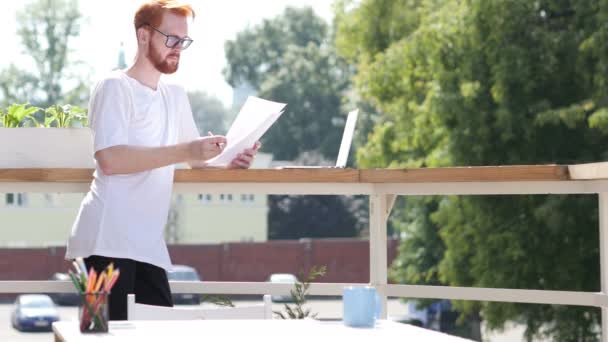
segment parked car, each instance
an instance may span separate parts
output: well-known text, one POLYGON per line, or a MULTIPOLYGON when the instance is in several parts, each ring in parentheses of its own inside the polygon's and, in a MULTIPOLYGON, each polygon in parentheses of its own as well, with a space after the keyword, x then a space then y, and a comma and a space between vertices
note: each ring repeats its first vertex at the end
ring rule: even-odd
MULTIPOLYGON (((283 283, 294 284, 297 282, 297 278, 295 275, 287 273, 274 273, 269 278, 270 283, 283 283)), ((293 300, 291 295, 272 295, 271 298, 273 302, 290 302, 293 300)))
MULTIPOLYGON (((201 278, 198 273, 197 270, 189 266, 183 265, 174 265, 173 267, 167 274, 169 281, 201 281, 201 278)), ((174 304, 192 304, 196 305, 200 304, 201 296, 198 294, 178 293, 180 294, 173 294, 173 300, 174 304)))
MULTIPOLYGON (((67 293, 50 293, 49 295, 52 299, 57 305, 68 306, 76 306, 80 304, 80 296, 75 292, 71 292, 67 293)), ((61 281, 71 281, 69 275, 66 273, 55 273, 51 276, 50 280, 61 281)))
POLYGON ((418 308, 417 301, 408 301, 408 315, 409 321, 406 323, 417 325, 428 329, 445 332, 449 332, 455 328, 455 324, 458 317, 458 313, 454 311, 449 300, 439 300, 423 308, 418 308))
POLYGON ((16 329, 22 331, 30 330, 51 331, 52 327, 52 323, 59 320, 59 314, 55 304, 49 296, 44 294, 26 294, 17 297, 11 317, 12 326, 16 329))

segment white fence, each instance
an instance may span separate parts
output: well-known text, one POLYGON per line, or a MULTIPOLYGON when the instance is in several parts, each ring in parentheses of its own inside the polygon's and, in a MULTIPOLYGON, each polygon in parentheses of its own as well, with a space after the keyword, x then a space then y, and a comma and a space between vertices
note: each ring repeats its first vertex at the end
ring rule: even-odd
MULTIPOLYGON (((386 317, 386 296, 410 298, 426 298, 588 306, 602 308, 602 341, 608 342, 608 256, 608 170, 608 163, 568 166, 541 166, 487 167, 399 170, 177 170, 174 191, 184 193, 222 193, 239 192, 269 194, 286 194, 321 195, 325 194, 348 195, 357 194, 368 195, 370 199, 370 284, 376 287, 384 299, 383 316, 386 317), (429 195, 513 195, 518 194, 598 194, 600 219, 600 257, 602 293, 555 291, 476 288, 429 286, 393 285, 387 283, 387 236, 386 223, 396 196, 429 195)), ((0 192, 87 192, 91 177, 91 170, 81 169, 0 169, 0 192)), ((282 295, 289 294, 290 285, 252 282, 171 282, 172 290, 176 293, 184 292, 188 293, 282 295)), ((72 283, 51 281, 0 281, 0 293, 74 292, 72 283)), ((335 283, 313 283, 309 294, 325 296, 340 296, 344 286, 353 284, 335 283)))

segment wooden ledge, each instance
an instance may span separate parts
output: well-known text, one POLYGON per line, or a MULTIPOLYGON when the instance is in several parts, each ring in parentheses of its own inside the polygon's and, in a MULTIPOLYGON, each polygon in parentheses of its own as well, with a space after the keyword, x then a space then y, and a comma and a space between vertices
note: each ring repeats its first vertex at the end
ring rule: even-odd
MULTIPOLYGON (((287 183, 291 182, 298 183, 359 183, 359 170, 351 169, 287 169, 283 170, 265 169, 237 170, 215 169, 176 169, 174 178, 175 182, 186 183, 208 182, 213 183, 224 182, 235 183, 244 182, 267 183, 287 183)), ((54 168, 44 169, 37 168, 33 169, 25 168, 21 169, 0 169, 0 182, 49 182, 90 183, 93 178, 94 169, 58 169, 54 168)))
POLYGON ((493 166, 471 167, 426 168, 412 169, 394 169, 360 170, 360 181, 364 183, 415 183, 438 182, 501 182, 524 181, 560 181, 569 180, 568 167, 559 165, 535 165, 531 166, 493 166))
POLYGON ((57 182, 80 183, 90 183, 93 178, 94 169, 67 169, 45 168, 27 169, 0 169, 0 182, 57 182))
MULTIPOLYGON (((240 170, 210 169, 178 169, 175 173, 175 182, 182 183, 241 183, 245 182, 254 183, 408 183, 473 182, 506 182, 529 181, 566 181, 572 179, 599 179, 598 177, 608 178, 608 163, 570 166, 570 174, 568 166, 554 165, 467 167, 439 168, 358 170, 354 169, 262 169, 240 170), (569 177, 574 167, 574 177, 569 177)), ((38 168, 34 169, 0 169, 0 182, 47 182, 88 183, 92 181, 93 169, 53 169, 38 168)))
POLYGON ((244 182, 261 183, 359 183, 359 170, 353 169, 258 169, 242 170, 236 169, 232 170, 220 169, 178 169, 175 174, 175 181, 180 183, 187 182, 195 183, 198 182, 209 182, 213 183, 222 182, 235 182, 240 183, 244 182))

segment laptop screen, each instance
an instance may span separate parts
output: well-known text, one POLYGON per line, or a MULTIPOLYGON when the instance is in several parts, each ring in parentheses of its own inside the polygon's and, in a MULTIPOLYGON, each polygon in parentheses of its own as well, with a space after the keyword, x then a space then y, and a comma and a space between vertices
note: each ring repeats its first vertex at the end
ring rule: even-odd
POLYGON ((358 110, 354 110, 349 113, 347 119, 341 143, 337 160, 336 165, 337 168, 342 168, 346 167, 347 162, 351 146, 355 128, 358 115, 358 110))

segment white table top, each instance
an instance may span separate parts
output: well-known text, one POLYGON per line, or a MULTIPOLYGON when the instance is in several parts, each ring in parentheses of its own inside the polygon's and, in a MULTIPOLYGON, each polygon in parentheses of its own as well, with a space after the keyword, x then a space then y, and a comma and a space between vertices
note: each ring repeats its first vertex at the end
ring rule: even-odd
POLYGON ((53 324, 53 330, 57 341, 71 342, 76 341, 178 341, 201 341, 213 338, 217 341, 302 341, 313 342, 326 340, 333 335, 344 341, 386 341, 398 339, 408 341, 445 342, 464 342, 468 340, 396 322, 379 320, 375 328, 352 328, 345 326, 340 322, 326 322, 311 320, 200 320, 178 321, 120 321, 110 322, 109 333, 105 334, 80 334, 77 321, 70 321, 57 322, 53 324))

